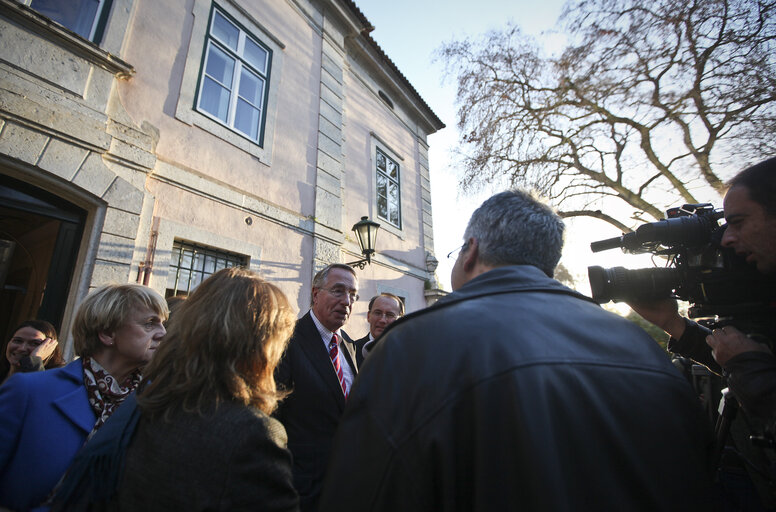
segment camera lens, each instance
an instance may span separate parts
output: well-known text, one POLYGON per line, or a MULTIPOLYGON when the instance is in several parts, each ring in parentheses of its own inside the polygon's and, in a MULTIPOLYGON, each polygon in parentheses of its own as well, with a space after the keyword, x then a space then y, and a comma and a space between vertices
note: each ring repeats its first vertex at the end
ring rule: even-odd
POLYGON ((629 270, 623 267, 615 267, 608 269, 598 266, 592 266, 587 268, 593 299, 600 304, 612 301, 616 302, 660 299, 670 297, 672 292, 681 282, 679 271, 673 268, 657 268, 629 270))

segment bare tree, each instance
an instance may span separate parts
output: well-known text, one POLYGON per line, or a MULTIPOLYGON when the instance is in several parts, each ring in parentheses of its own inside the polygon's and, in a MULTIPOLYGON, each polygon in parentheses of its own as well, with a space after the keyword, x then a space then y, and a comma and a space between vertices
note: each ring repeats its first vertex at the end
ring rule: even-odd
POLYGON ((492 183, 533 186, 552 199, 564 217, 586 216, 600 219, 628 232, 627 215, 640 222, 662 218, 664 208, 684 202, 697 203, 696 195, 724 192, 724 175, 773 154, 776 147, 776 1, 736 0, 583 0, 567 7, 561 19, 568 39, 565 51, 546 57, 535 41, 513 24, 479 38, 447 43, 439 50, 449 73, 457 77, 458 125, 462 134, 461 154, 464 171, 462 185, 465 190, 492 183))

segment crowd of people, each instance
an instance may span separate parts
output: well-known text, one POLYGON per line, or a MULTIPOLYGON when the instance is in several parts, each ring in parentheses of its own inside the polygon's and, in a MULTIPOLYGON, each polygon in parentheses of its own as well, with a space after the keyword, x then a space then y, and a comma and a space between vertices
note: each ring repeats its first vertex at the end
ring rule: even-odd
MULTIPOLYGON (((776 506, 775 447, 767 448, 756 496, 729 487, 716 471, 714 434, 694 389, 645 331, 553 279, 563 246, 564 223, 546 203, 529 191, 511 190, 490 197, 471 216, 452 271, 452 292, 433 306, 406 315, 401 297, 383 292, 368 302, 369 333, 355 340, 343 330, 359 297, 359 278, 351 266, 334 263, 322 269, 313 277, 310 309, 298 319, 283 291, 249 269, 223 269, 202 282, 186 299, 169 304, 154 290, 137 284, 109 285, 93 290, 78 308, 71 333, 78 358, 65 365, 53 325, 39 320, 21 323, 6 344, 0 378, 0 510, 228 510, 309 511, 520 510, 766 510, 776 506)), ((679 316, 675 301, 632 304, 635 310, 673 336, 669 347, 726 375, 747 420, 758 421, 765 444, 776 429, 776 359, 771 349, 731 326, 711 332, 679 316)), ((742 172, 734 179, 724 205, 728 227, 723 240, 767 276, 776 273, 776 157, 742 172)))

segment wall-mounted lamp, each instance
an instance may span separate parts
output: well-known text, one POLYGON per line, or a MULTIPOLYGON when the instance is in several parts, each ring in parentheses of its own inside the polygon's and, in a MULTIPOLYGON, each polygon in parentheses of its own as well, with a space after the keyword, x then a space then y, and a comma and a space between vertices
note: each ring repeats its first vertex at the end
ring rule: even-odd
POLYGON ((355 224, 352 229, 355 233, 364 258, 354 262, 346 263, 349 265, 363 270, 368 262, 371 264, 371 256, 375 251, 375 247, 377 232, 380 226, 379 224, 373 221, 369 220, 367 216, 363 216, 360 221, 355 224))

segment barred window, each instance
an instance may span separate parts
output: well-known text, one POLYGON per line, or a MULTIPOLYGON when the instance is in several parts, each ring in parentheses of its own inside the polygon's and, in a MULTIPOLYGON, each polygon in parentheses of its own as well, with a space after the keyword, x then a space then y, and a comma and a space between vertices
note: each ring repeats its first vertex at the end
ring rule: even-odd
POLYGON ((376 148, 376 177, 377 209, 378 217, 387 221, 394 226, 401 229, 400 167, 398 163, 378 148, 376 148))
POLYGON ((209 247, 198 245, 176 239, 173 246, 167 283, 166 296, 185 295, 190 293, 206 278, 221 269, 233 267, 247 267, 248 256, 232 253, 209 247))

